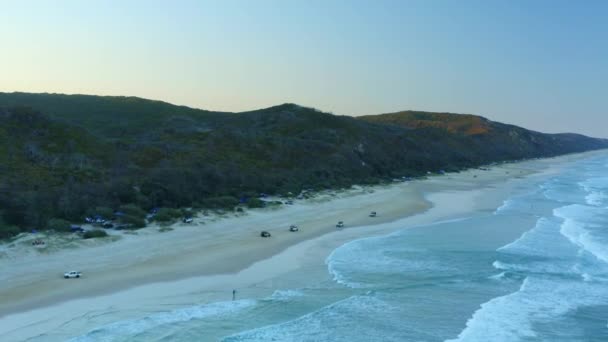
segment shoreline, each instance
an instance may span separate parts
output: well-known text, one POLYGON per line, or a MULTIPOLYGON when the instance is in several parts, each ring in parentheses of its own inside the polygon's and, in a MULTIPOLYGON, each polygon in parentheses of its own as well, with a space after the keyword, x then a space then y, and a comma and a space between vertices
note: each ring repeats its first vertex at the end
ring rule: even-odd
MULTIPOLYGON (((393 221, 404 214, 408 216, 428 209, 429 204, 407 184, 376 189, 371 193, 344 197, 320 203, 307 203, 277 210, 253 210, 243 216, 223 218, 202 226, 180 227, 166 233, 152 232, 156 227, 151 227, 147 233, 92 247, 61 251, 48 255, 41 255, 26 259, 12 266, 23 270, 33 260, 41 262, 38 277, 27 277, 21 272, 22 279, 13 279, 12 284, 5 283, 0 289, 0 319, 5 316, 74 299, 102 295, 151 283, 164 282, 206 275, 233 274, 261 260, 267 259, 289 247, 303 241, 310 240, 336 230, 335 223, 343 218, 341 213, 356 210, 356 214, 350 213, 350 220, 344 219, 346 226, 343 231, 351 230, 353 226, 377 224, 393 221), (294 234, 288 231, 289 223, 301 216, 308 216, 322 205, 333 206, 336 213, 330 212, 312 220, 299 220, 300 231, 294 234), (376 219, 367 217, 377 196, 392 201, 402 196, 406 199, 390 208, 385 208, 376 219), (83 271, 83 277, 77 280, 66 280, 61 276, 64 270, 54 265, 71 262, 72 268, 83 271), (269 239, 259 238, 259 230, 269 230, 273 236, 269 239), (123 256, 138 258, 128 265, 120 265, 123 256), (116 252, 97 261, 96 252, 116 252), (177 241, 182 248, 178 251, 164 250, 171 247, 177 241), (14 300, 23 294, 29 294, 29 300, 14 300), (205 230, 206 236, 191 236, 201 230, 205 230), (5 293, 6 284, 13 290, 11 295, 5 293), (122 278, 116 273, 130 272, 122 278), (241 248, 225 249, 236 244, 241 248), (352 203, 354 198, 364 203, 352 203), (336 203, 343 204, 341 208, 335 208, 336 203), (50 267, 56 268, 50 272, 45 269, 50 267), (261 226, 265 228, 256 229, 251 226, 261 226), (198 246, 204 247, 206 251, 201 251, 198 246), (199 260, 202 255, 207 260, 199 260), (44 296, 39 295, 44 288, 44 296), (74 257, 82 258, 75 262, 74 257), (96 263, 87 265, 87 261, 96 263), (219 265, 216 260, 223 260, 219 265), (66 286, 71 292, 65 291, 66 286), (78 286, 85 284, 89 287, 78 286)), ((8 275, 8 271, 3 277, 8 281, 8 275)))
MULTIPOLYGON (((467 213, 475 207, 475 198, 482 194, 484 190, 449 190, 428 194, 428 200, 436 205, 425 211, 394 221, 367 226, 360 226, 340 231, 333 231, 289 246, 268 258, 256 261, 236 273, 203 275, 170 281, 153 282, 106 294, 68 300, 51 305, 8 315, 0 319, 0 335, 15 336, 19 339, 24 339, 42 335, 74 320, 80 319, 92 313, 118 310, 128 314, 118 320, 127 320, 160 312, 216 302, 230 302, 231 289, 238 289, 238 299, 264 298, 272 295, 276 291, 290 286, 278 287, 273 279, 304 270, 309 270, 312 265, 321 266, 326 278, 331 279, 332 275, 327 272, 325 260, 335 249, 348 242, 363 238, 388 234, 401 229, 405 223, 412 227, 429 224, 438 220, 451 219, 467 213), (446 205, 456 200, 460 203, 456 206, 446 205), (159 300, 165 302, 162 306, 155 302, 159 300)), ((76 328, 79 334, 84 334, 101 325, 111 324, 113 322, 100 320, 93 323, 79 323, 76 328)), ((55 340, 64 340, 72 336, 63 336, 55 340)))
MULTIPOLYGON (((206 296, 205 303, 225 299, 225 293, 217 294, 218 289, 228 290, 228 284, 245 288, 295 270, 306 264, 317 263, 322 255, 324 260, 332 250, 349 241, 370 236, 383 235, 407 227, 431 223, 477 210, 495 209, 514 189, 517 180, 550 173, 552 167, 589 156, 596 152, 493 166, 488 172, 475 169, 410 182, 371 188, 372 192, 359 195, 347 195, 326 202, 298 204, 284 209, 269 211, 251 211, 248 215, 224 219, 202 226, 207 230, 216 230, 203 243, 188 235, 193 230, 180 227, 170 232, 138 236, 94 247, 97 252, 115 253, 101 258, 99 264, 85 272, 84 278, 77 280, 58 279, 51 281, 43 278, 56 270, 38 273, 28 279, 39 280, 24 288, 19 284, 29 278, 22 275, 11 283, 5 283, 0 289, 0 335, 22 328, 36 326, 39 332, 49 328, 55 323, 45 322, 51 314, 56 323, 78 315, 78 308, 86 304, 87 309, 108 307, 122 302, 127 298, 135 303, 133 310, 143 304, 150 305, 162 297, 159 293, 173 293, 172 298, 184 297, 183 306, 193 305, 206 296), (131 247, 142 237, 146 237, 150 243, 171 238, 185 243, 185 252, 161 251, 173 242, 164 244, 142 256, 136 254, 145 250, 116 252, 115 244, 131 247), (124 255, 139 259, 121 269, 132 272, 129 277, 121 278, 111 266, 124 255), (317 212, 318 216, 300 225, 301 233, 287 232, 288 222, 310 215, 317 212), (251 226, 264 225, 271 226, 272 239, 260 239, 258 229, 252 230, 251 226), (345 217, 346 229, 337 231, 334 226, 338 218, 345 217), (376 208, 379 218, 370 218, 366 215, 376 208), (203 244, 204 252, 195 248, 197 243, 203 244), (23 295, 30 295, 27 299, 18 300, 23 295), (242 224, 248 227, 231 227, 242 224)), ((95 257, 94 253, 80 249, 40 257, 56 259, 38 268, 49 268, 67 258, 79 255, 85 258, 95 257)), ((255 296, 261 293, 252 291, 255 296)))

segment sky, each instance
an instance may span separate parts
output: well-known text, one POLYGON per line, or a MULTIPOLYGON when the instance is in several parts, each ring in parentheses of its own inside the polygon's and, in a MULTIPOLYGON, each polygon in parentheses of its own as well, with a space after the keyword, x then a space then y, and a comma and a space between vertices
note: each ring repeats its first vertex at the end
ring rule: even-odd
POLYGON ((608 1, 517 0, 385 1, 332 0, 168 1, 95 1, 6 1, 0 2, 0 91, 11 91, 137 96, 210 110, 245 111, 290 102, 342 115, 376 114, 407 109, 478 114, 496 120, 546 132, 576 132, 608 138, 608 1))

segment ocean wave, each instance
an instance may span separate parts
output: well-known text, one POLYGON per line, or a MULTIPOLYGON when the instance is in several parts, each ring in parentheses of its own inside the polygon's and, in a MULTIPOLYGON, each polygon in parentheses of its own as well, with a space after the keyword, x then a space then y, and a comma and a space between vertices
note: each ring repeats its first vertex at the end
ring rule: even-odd
MULTIPOLYGON (((446 272, 453 272, 457 270, 423 247, 414 247, 406 242, 413 228, 436 226, 460 222, 471 219, 471 217, 461 217, 398 230, 388 235, 371 237, 354 240, 346 243, 332 251, 325 261, 329 272, 337 283, 352 288, 364 288, 372 286, 364 278, 369 275, 374 276, 404 274, 411 272, 439 271, 446 272)), ((376 277, 370 282, 377 285, 378 278, 376 277)))
POLYGON ((570 276, 577 276, 583 273, 576 267, 576 263, 565 261, 563 263, 553 260, 548 262, 546 261, 539 261, 535 262, 531 261, 519 263, 510 263, 496 260, 492 265, 496 270, 506 271, 522 275, 531 274, 561 275, 570 276))
POLYGON ((509 198, 503 201, 503 204, 494 211, 494 215, 505 214, 517 213, 528 214, 536 214, 534 203, 537 203, 539 195, 544 190, 543 185, 538 185, 538 189, 527 193, 509 198))
POLYGON ((608 237, 599 225, 597 235, 586 229, 586 224, 590 227, 595 227, 605 219, 596 217, 600 214, 598 208, 579 205, 571 205, 554 209, 554 218, 542 218, 538 220, 534 228, 524 233, 516 240, 497 249, 499 256, 493 265, 496 269, 522 273, 526 274, 533 273, 561 274, 570 276, 583 274, 600 275, 608 271, 608 265, 606 261, 608 254, 604 237, 608 237), (579 223, 583 220, 587 223, 579 223), (580 254, 585 252, 589 255, 580 254))
POLYGON ((534 330, 535 323, 542 323, 551 322, 580 307, 594 305, 608 305, 608 291, 603 284, 591 284, 579 281, 565 280, 557 280, 553 278, 539 278, 527 277, 523 282, 519 290, 510 294, 494 298, 483 304, 479 308, 466 323, 465 327, 455 339, 446 340, 446 342, 458 342, 462 341, 473 342, 481 341, 506 342, 512 342, 532 339, 549 340, 556 337, 559 333, 555 331, 556 336, 545 336, 548 332, 538 332, 534 330))
POLYGON ((508 295, 495 298, 481 305, 481 306, 466 323, 466 327, 461 332, 455 339, 446 340, 446 342, 477 341, 483 342, 490 341, 498 342, 507 341, 516 341, 522 338, 532 338, 536 336, 528 319, 523 315, 520 307, 513 303, 514 299, 527 283, 529 278, 526 278, 523 283, 521 289, 517 292, 508 295))
POLYGON ((494 215, 499 214, 512 208, 513 206, 514 201, 513 199, 510 199, 503 201, 503 204, 495 210, 494 215))
POLYGON ((608 177, 599 177, 595 178, 590 178, 582 182, 577 183, 584 191, 588 193, 585 197, 586 203, 593 206, 602 206, 606 205, 608 198, 608 177))
POLYGON ((329 272, 337 283, 352 288, 364 288, 381 285, 382 279, 390 280, 392 276, 433 271, 451 272, 455 270, 436 255, 422 248, 407 247, 403 242, 401 235, 391 234, 391 235, 361 239, 349 242, 336 249, 327 257, 325 262, 329 272))
POLYGON ((597 206, 602 206, 606 204, 606 200, 608 200, 608 195, 605 193, 601 191, 592 191, 592 192, 588 194, 585 198, 586 202, 590 205, 597 206))
POLYGON ((503 204, 494 211, 494 215, 506 214, 510 214, 514 212, 523 213, 531 213, 533 210, 533 206, 522 197, 517 197, 515 198, 511 198, 504 201, 503 200, 503 204))
MULTIPOLYGON (((501 271, 503 272, 489 276, 488 275, 488 279, 497 281, 501 281, 509 279, 509 280, 513 278, 512 275, 512 273, 507 271, 501 271)), ((519 278, 514 278, 517 279, 519 278)))
POLYGON ((339 284, 352 288, 362 288, 366 285, 354 281, 347 276, 344 268, 348 267, 348 265, 356 264, 358 260, 352 260, 347 256, 344 255, 344 251, 355 250, 349 253, 352 255, 357 255, 356 250, 360 248, 356 245, 362 243, 363 239, 353 241, 349 242, 332 251, 332 252, 325 260, 329 273, 333 276, 333 280, 339 284))
POLYGON ((562 175, 562 176, 551 179, 542 184, 541 187, 543 189, 542 193, 544 197, 552 201, 565 204, 573 204, 582 202, 587 194, 584 190, 576 186, 578 179, 573 176, 562 175))
POLYGON ((240 301, 220 302, 197 306, 188 307, 165 312, 160 312, 138 319, 121 321, 109 324, 93 330, 84 335, 74 338, 69 341, 74 342, 103 341, 109 342, 114 341, 123 341, 157 327, 167 325, 213 316, 218 317, 231 315, 256 305, 257 300, 238 300, 240 301))
POLYGON ((585 282, 602 282, 604 283, 608 282, 608 275, 603 275, 605 276, 599 275, 593 275, 586 273, 581 274, 581 276, 585 282))
POLYGON ((554 210, 554 215, 563 219, 564 221, 561 226, 560 233, 575 245, 579 247, 583 250, 590 253, 598 259, 605 263, 608 263, 608 246, 605 240, 606 235, 604 231, 604 239, 598 234, 594 234, 594 230, 599 229, 603 232, 603 227, 608 221, 604 214, 605 209, 602 209, 580 205, 571 205, 569 206, 561 207, 554 210))
POLYGON ((226 342, 246 341, 250 342, 263 341, 290 341, 294 342, 305 341, 403 341, 394 328, 399 318, 395 307, 380 299, 367 295, 352 296, 290 321, 258 328, 229 336, 221 341, 226 342), (368 328, 373 325, 375 329, 368 328))
POLYGON ((577 250, 560 234, 561 224, 554 219, 552 220, 544 217, 539 219, 531 230, 525 232, 516 240, 508 244, 497 249, 497 252, 521 256, 549 258, 568 258, 576 255, 577 250))
POLYGON ((303 292, 299 290, 287 289, 289 290, 275 290, 271 296, 270 297, 271 300, 285 301, 293 299, 294 298, 301 297, 305 296, 303 292))

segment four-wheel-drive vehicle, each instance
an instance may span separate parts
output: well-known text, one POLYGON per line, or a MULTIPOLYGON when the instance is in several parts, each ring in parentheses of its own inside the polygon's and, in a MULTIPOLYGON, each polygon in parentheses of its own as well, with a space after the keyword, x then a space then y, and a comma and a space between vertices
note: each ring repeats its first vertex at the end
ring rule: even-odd
POLYGON ((82 274, 81 272, 77 271, 70 271, 65 273, 64 274, 64 278, 68 279, 69 278, 80 278, 82 274))

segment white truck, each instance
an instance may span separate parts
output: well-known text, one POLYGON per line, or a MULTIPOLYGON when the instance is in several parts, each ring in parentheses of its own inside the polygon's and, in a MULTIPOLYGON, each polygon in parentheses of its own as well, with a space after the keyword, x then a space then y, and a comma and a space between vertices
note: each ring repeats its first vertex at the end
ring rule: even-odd
POLYGON ((81 278, 79 277, 83 274, 81 272, 77 271, 71 271, 64 273, 64 279, 73 278, 81 278))

